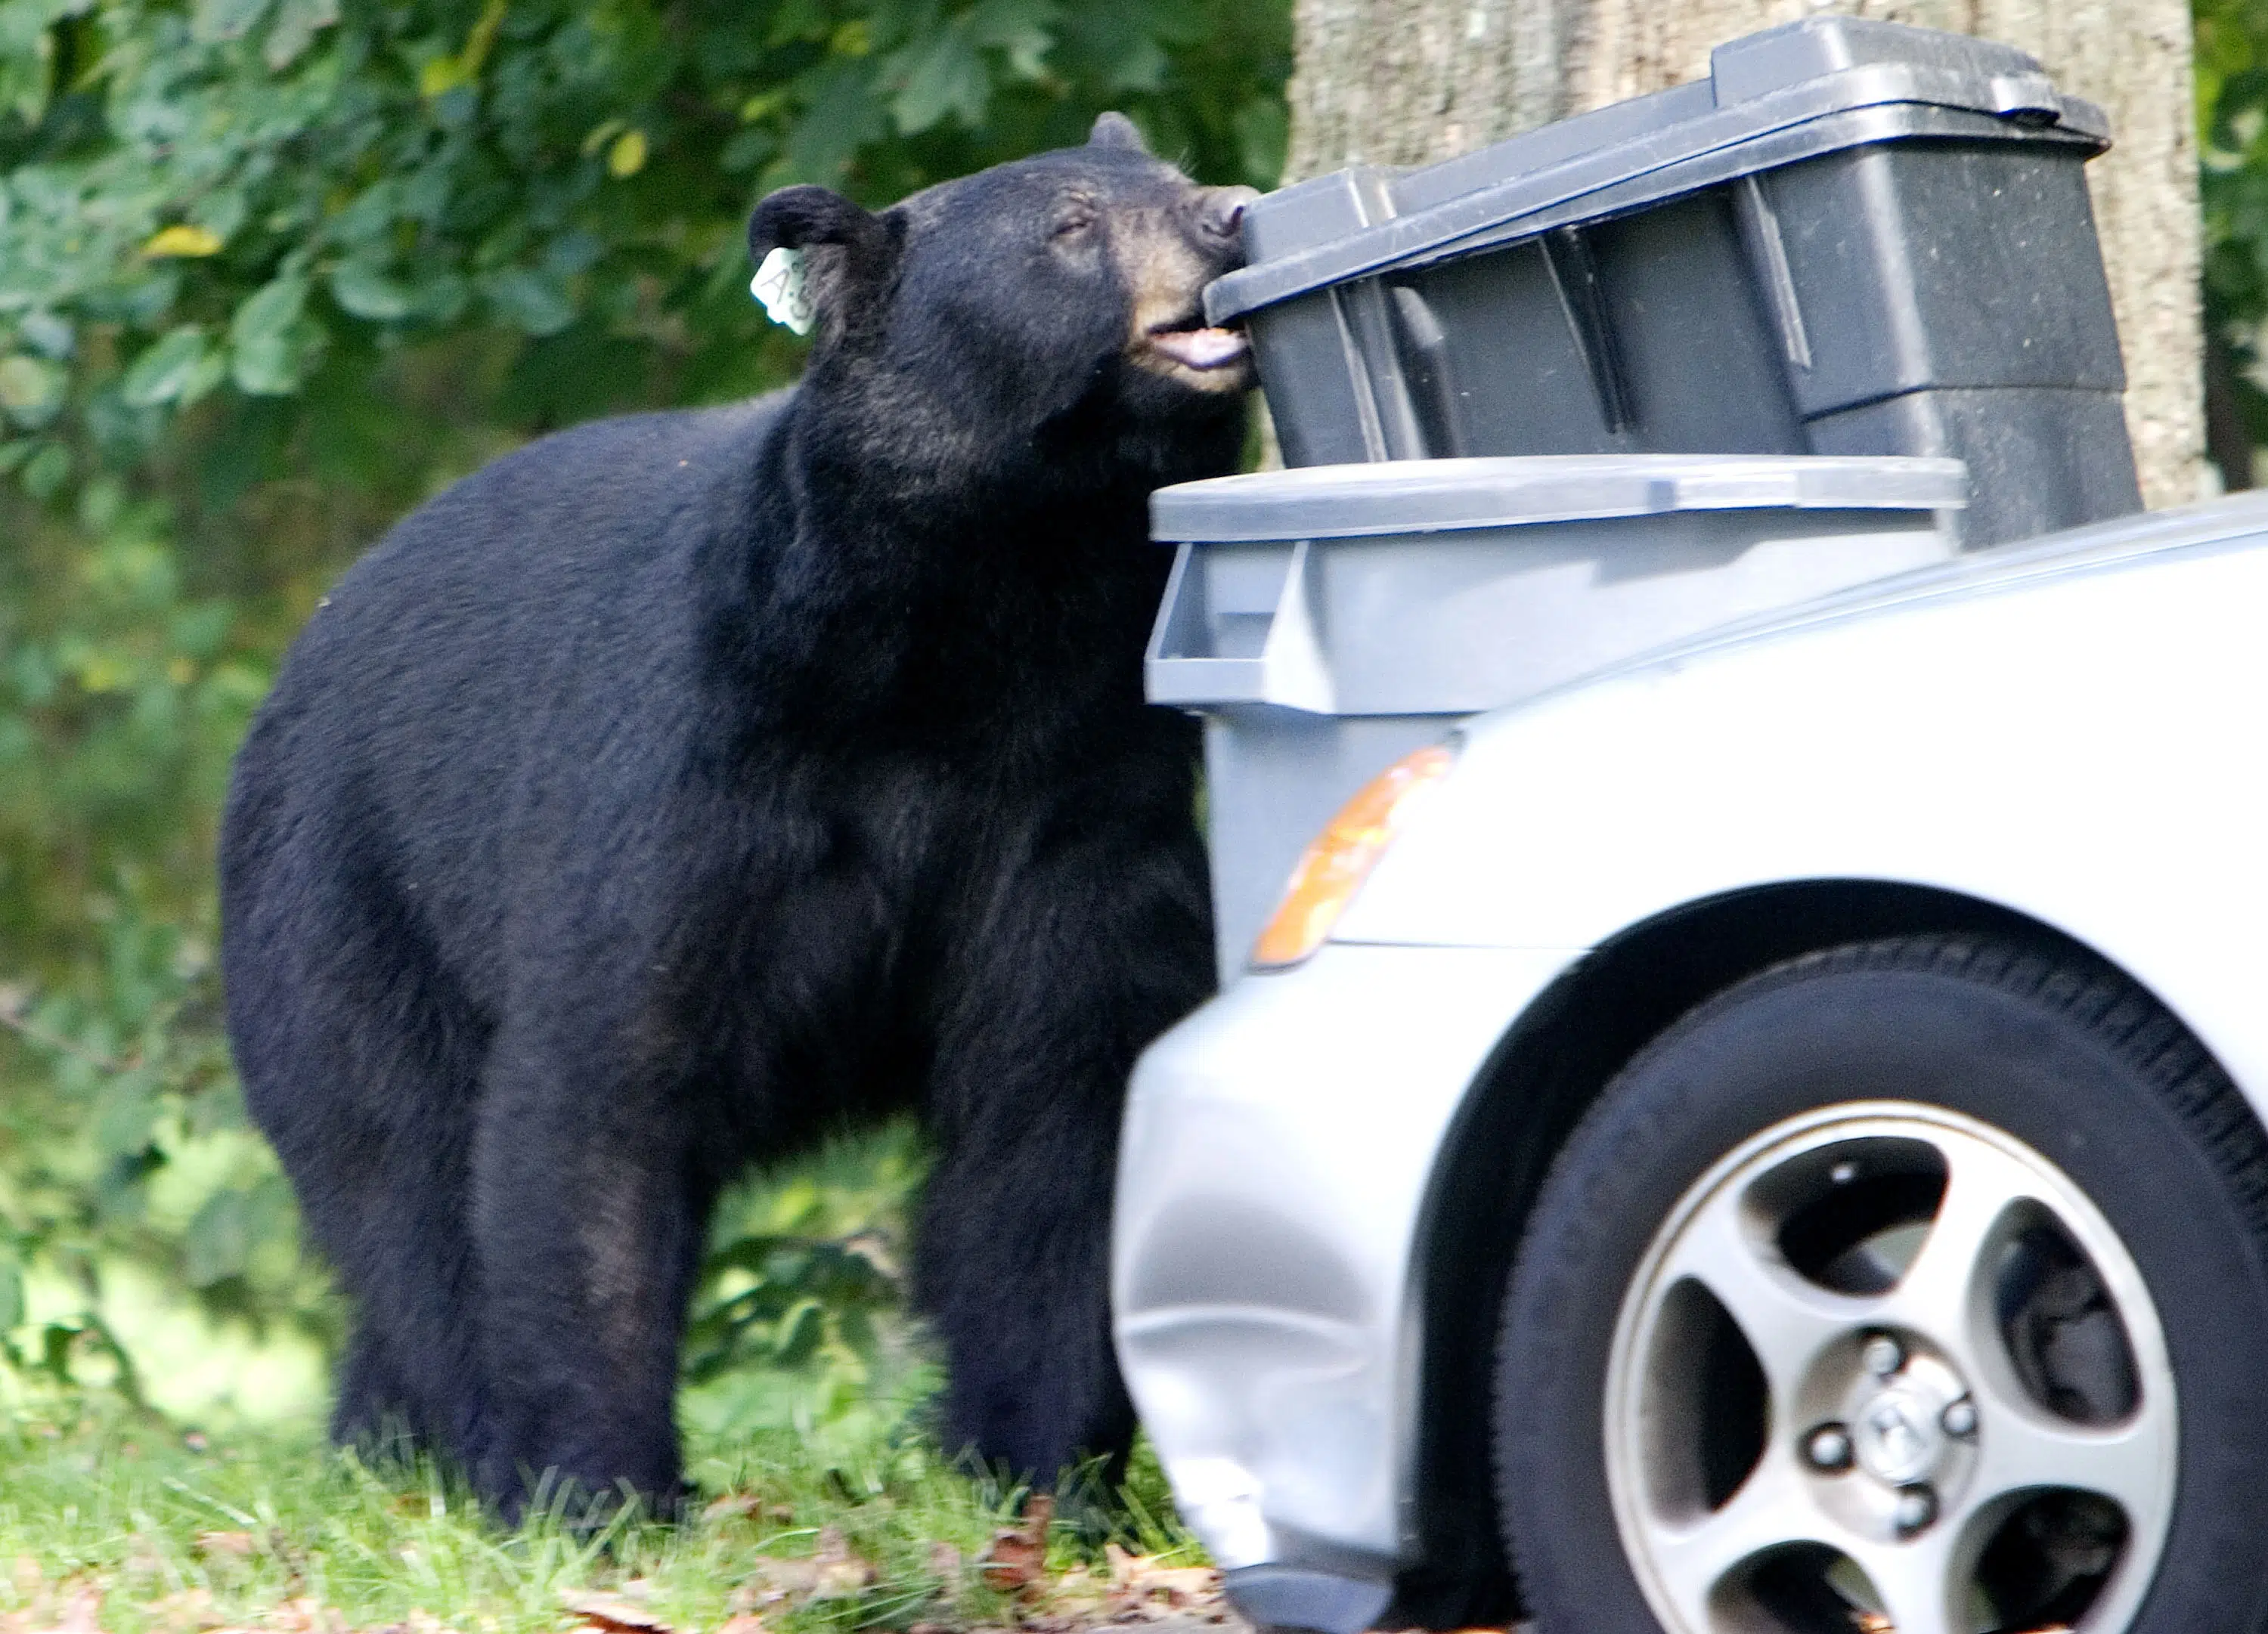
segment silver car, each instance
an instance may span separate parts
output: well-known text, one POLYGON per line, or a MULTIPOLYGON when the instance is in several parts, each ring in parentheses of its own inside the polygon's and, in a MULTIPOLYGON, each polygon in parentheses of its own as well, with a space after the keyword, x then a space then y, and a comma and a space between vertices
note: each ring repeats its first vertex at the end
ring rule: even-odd
POLYGON ((1121 1360, 1181 1504, 1256 1623, 1328 1630, 1533 1617, 1548 1631, 2198 1630, 2268 1627, 2268 502, 2244 497, 1989 552, 1682 646, 1473 722, 1391 771, 1316 842, 1251 971, 1149 1049, 1135 1078, 1121 1162, 1114 1287, 1121 1360))

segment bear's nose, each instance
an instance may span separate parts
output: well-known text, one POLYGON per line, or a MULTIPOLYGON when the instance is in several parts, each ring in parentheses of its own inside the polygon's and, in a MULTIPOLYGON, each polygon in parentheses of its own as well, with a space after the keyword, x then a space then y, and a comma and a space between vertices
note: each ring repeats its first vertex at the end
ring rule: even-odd
POLYGON ((1198 220, 1203 230, 1212 239, 1233 243, 1240 233, 1242 215, 1248 205, 1261 195, 1256 188, 1240 186, 1205 188, 1199 198, 1198 220))

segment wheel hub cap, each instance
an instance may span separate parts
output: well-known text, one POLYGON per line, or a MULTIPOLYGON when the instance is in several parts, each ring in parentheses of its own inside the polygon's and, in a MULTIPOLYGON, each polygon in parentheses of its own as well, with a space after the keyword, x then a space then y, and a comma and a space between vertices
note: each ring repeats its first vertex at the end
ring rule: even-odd
POLYGON ((1901 1486, 1918 1482, 1935 1472, 1947 1439, 1937 1425, 1942 1405, 1928 1400, 1919 1389, 1895 1386, 1874 1395, 1858 1417, 1854 1445, 1859 1463, 1879 1481, 1901 1486))

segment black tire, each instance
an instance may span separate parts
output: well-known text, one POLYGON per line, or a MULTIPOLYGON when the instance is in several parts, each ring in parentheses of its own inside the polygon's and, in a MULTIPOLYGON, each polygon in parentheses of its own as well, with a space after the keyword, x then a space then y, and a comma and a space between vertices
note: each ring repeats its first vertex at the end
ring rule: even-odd
POLYGON ((1655 1634, 1660 1628, 1621 1541, 1606 1470, 1606 1375, 1618 1313, 1659 1230, 1695 1182, 1745 1140, 1814 1108, 1863 1100, 1937 1105, 2003 1130, 2061 1167, 2122 1240, 2154 1303, 2179 1405, 2175 1499, 2155 1575, 2129 1629, 2152 1634, 2268 1629, 2268 1138, 2235 1086, 2183 1027, 2131 983, 2079 954, 1932 936, 1855 946, 1799 959, 1745 981, 1688 1013, 1621 1071, 1569 1139, 1533 1208, 1510 1284, 1497 1355, 1493 1444, 1506 1542, 1527 1603, 1543 1634, 1655 1634))

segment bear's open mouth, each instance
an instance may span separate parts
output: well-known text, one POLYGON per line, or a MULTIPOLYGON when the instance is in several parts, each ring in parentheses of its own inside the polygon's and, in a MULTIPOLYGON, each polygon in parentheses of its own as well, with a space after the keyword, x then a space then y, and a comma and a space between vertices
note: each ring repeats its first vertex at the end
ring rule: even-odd
POLYGON ((1203 372, 1220 369, 1242 361, 1248 355, 1248 342, 1242 330, 1204 326, 1195 315, 1150 327, 1145 335, 1153 350, 1185 367, 1203 372))

